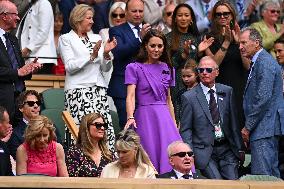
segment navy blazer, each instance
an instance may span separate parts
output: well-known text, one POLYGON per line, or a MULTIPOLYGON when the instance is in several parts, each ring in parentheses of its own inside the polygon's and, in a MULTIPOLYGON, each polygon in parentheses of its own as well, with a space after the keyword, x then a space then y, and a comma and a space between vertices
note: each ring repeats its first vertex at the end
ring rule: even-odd
POLYGON ((243 105, 246 121, 245 126, 250 132, 250 140, 252 141, 277 135, 284 134, 284 128, 283 89, 283 85, 281 68, 277 62, 266 50, 262 49, 256 61, 253 66, 245 88, 244 95, 243 105))
MULTIPOLYGON (((165 178, 178 179, 178 178, 174 170, 173 169, 169 172, 167 172, 163 174, 155 176, 158 178, 165 178)), ((193 173, 193 179, 202 179, 199 175, 198 173, 193 173)))
POLYGON ((127 22, 125 23, 120 25, 109 29, 109 35, 111 40, 114 36, 117 40, 117 46, 112 50, 113 56, 114 54, 113 67, 113 71, 112 76, 110 80, 108 91, 109 96, 114 97, 122 98, 126 98, 126 85, 124 84, 125 80, 125 72, 126 66, 130 63, 134 61, 135 57, 137 54, 141 43, 139 39, 135 37, 135 35, 133 31, 127 22))
MULTIPOLYGON (((192 89, 186 92, 182 96, 182 109, 180 125, 181 125, 180 132, 183 141, 190 145, 195 155, 195 164, 197 169, 204 169, 208 163, 210 159, 213 150, 214 140, 215 138, 213 121, 210 113, 209 106, 200 84, 199 84, 192 89)), ((233 95, 233 89, 230 87, 222 84, 216 83, 216 89, 218 105, 218 109, 220 114, 221 127, 224 133, 225 138, 228 142, 229 145, 235 156, 239 158, 239 151, 244 149, 244 144, 241 135, 236 114, 236 108, 233 95)))
POLYGON ((0 140, 0 176, 13 176, 12 169, 12 167, 10 159, 9 151, 6 145, 6 143, 0 140))
MULTIPOLYGON (((9 56, 5 46, 2 40, 0 38, 0 105, 6 108, 9 114, 11 122, 13 120, 15 109, 15 89, 14 84, 16 80, 23 83, 24 86, 24 80, 29 79, 30 79, 32 75, 30 74, 26 76, 22 77, 18 77, 18 71, 12 67, 12 63, 9 56)), ((24 66, 24 60, 21 55, 21 51, 18 42, 17 38, 13 35, 9 34, 9 38, 14 49, 15 54, 18 62, 18 68, 20 68, 24 66)), ((18 91, 18 93, 19 93, 23 91, 18 91)))

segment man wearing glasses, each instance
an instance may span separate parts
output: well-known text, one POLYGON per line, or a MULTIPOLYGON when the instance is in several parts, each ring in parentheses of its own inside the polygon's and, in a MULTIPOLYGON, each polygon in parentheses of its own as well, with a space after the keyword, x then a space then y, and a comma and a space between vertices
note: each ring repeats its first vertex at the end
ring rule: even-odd
POLYGON ((11 30, 15 29, 19 20, 18 13, 16 6, 12 2, 5 0, 2 1, 0 1, 0 79, 0 105, 6 108, 11 118, 11 121, 14 122, 15 112, 15 100, 20 93, 25 90, 25 85, 24 80, 31 78, 31 74, 42 66, 36 60, 29 64, 25 64, 21 54, 17 39, 15 36, 9 33, 11 30))
POLYGON ((181 179, 199 179, 199 175, 196 173, 192 173, 192 169, 194 166, 194 156, 193 152, 189 146, 189 145, 181 141, 173 141, 168 147, 167 152, 168 150, 169 161, 173 169, 171 171, 158 176, 158 178, 162 178, 181 179))
POLYGON ((240 132, 236 114, 236 108, 234 102, 232 88, 223 84, 215 83, 215 79, 219 73, 218 67, 215 61, 210 56, 206 56, 201 59, 197 69, 200 79, 200 83, 195 87, 189 91, 185 92, 182 96, 182 100, 181 125, 180 132, 183 139, 193 149, 196 168, 199 169, 204 176, 210 179, 226 179, 233 180, 238 179, 238 171, 239 161, 244 161, 244 147, 240 132))

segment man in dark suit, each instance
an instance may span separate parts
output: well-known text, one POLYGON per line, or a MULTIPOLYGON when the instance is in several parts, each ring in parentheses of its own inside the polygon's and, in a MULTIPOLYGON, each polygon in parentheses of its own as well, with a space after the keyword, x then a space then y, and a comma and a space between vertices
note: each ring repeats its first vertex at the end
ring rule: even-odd
POLYGON ((251 174, 270 175, 280 177, 278 165, 278 145, 279 135, 284 134, 284 125, 283 90, 283 85, 281 68, 277 62, 267 51, 262 48, 262 38, 258 31, 252 28, 246 28, 241 32, 240 39, 240 49, 242 56, 251 59, 251 67, 244 93, 244 97, 243 104, 245 116, 245 124, 242 130, 243 138, 245 142, 250 142, 251 156, 251 174))
POLYGON ((127 92, 125 83, 124 85, 125 77, 125 69, 128 64, 134 61, 134 58, 137 54, 141 43, 141 39, 151 27, 149 24, 144 24, 142 27, 142 23, 144 14, 144 2, 141 0, 129 0, 126 4, 126 18, 127 22, 118 26, 109 28, 109 35, 111 40, 114 36, 117 41, 117 45, 112 51, 114 56, 112 77, 111 77, 108 90, 108 95, 112 97, 118 113, 120 125, 121 128, 123 128, 125 124, 127 119, 126 110, 126 94, 127 92))
POLYGON ((201 59, 197 69, 199 76, 201 82, 195 87, 182 95, 182 102, 181 125, 180 132, 184 142, 190 145, 193 150, 195 157, 195 164, 197 169, 199 169, 204 176, 211 179, 228 179, 233 180, 238 178, 238 172, 239 160, 243 161, 244 155, 243 149, 244 147, 241 136, 237 119, 233 96, 233 90, 231 87, 214 82, 219 73, 218 67, 215 61, 211 57, 207 56, 201 59))
POLYGON ((18 43, 17 38, 13 35, 9 33, 12 29, 15 29, 18 21, 19 21, 18 12, 16 6, 12 2, 8 1, 0 1, 0 10, 3 12, 0 12, 0 105, 6 108, 9 114, 12 121, 14 121, 15 105, 15 100, 20 92, 25 91, 25 85, 24 80, 31 78, 31 73, 41 67, 40 63, 36 63, 37 59, 31 64, 26 64, 21 56, 21 52, 18 43))
POLYGON ((193 152, 189 146, 189 145, 181 141, 175 141, 170 144, 167 149, 170 163, 173 168, 171 171, 157 176, 157 178, 161 178, 182 179, 199 179, 199 175, 197 173, 193 173, 192 170, 193 165, 194 167, 194 156, 193 152))
POLYGON ((0 176, 11 176, 13 175, 12 170, 12 166, 11 166, 9 150, 8 149, 5 142, 3 141, 2 140, 8 136, 12 131, 12 126, 8 123, 10 122, 8 113, 4 107, 0 106, 0 176))

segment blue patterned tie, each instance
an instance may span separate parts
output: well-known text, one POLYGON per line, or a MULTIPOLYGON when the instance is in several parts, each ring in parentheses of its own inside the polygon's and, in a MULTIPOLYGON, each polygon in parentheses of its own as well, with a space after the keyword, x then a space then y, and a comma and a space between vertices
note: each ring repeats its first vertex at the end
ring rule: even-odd
POLYGON ((205 4, 205 15, 208 16, 209 6, 209 4, 205 4))
POLYGON ((244 8, 244 0, 237 0, 236 6, 237 4, 237 10, 240 17, 240 20, 243 20, 244 16, 245 9, 244 8))
MULTIPOLYGON (((5 33, 4 36, 6 40, 6 44, 7 52, 10 58, 12 65, 12 67, 14 70, 18 70, 18 63, 15 53, 13 46, 10 39, 9 38, 9 33, 5 33)), ((18 80, 14 82, 15 86, 15 90, 19 92, 23 91, 24 87, 23 81, 19 80, 18 80)))

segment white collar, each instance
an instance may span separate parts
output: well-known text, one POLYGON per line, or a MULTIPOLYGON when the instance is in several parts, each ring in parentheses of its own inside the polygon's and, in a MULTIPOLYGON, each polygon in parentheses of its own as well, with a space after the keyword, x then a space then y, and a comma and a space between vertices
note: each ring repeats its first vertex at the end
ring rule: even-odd
MULTIPOLYGON (((177 178, 180 179, 185 179, 182 177, 184 174, 174 169, 173 169, 176 174, 177 178)), ((186 174, 189 174, 193 179, 193 174, 191 170, 190 171, 190 172, 186 174)))
MULTIPOLYGON (((127 22, 131 28, 132 29, 136 27, 136 26, 132 24, 129 22, 127 22)), ((139 28, 141 29, 142 28, 142 24, 143 23, 139 24, 139 28)))
POLYGON ((263 49, 262 47, 260 50, 258 50, 252 58, 251 60, 254 64, 255 63, 260 53, 263 49))
POLYGON ((216 94, 216 85, 214 84, 212 88, 207 88, 209 87, 205 86, 201 81, 200 84, 204 94, 207 95, 210 89, 213 89, 215 92, 216 94))

